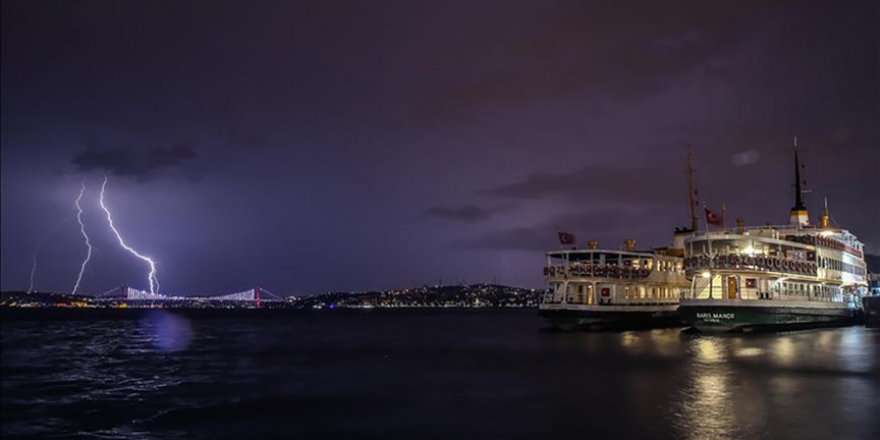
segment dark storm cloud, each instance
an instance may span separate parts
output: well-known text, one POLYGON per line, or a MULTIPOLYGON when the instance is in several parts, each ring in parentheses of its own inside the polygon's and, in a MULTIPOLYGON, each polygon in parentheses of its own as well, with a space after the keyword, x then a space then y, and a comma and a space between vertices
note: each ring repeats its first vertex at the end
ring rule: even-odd
POLYGON ((674 224, 675 213, 656 213, 643 206, 614 208, 606 206, 600 208, 584 210, 560 215, 535 225, 517 227, 494 231, 478 238, 457 243, 456 247, 467 248, 503 250, 544 251, 558 245, 557 232, 564 231, 575 235, 577 247, 585 247, 587 240, 598 239, 602 247, 615 249, 621 247, 625 238, 635 238, 640 248, 664 246, 668 243, 653 243, 639 242, 639 238, 658 232, 649 230, 655 221, 662 226, 674 224), (644 222, 649 215, 653 222, 644 222))
POLYGON ((508 34, 486 37, 490 40, 503 38, 490 55, 470 48, 457 49, 468 54, 451 56, 480 56, 497 63, 469 79, 453 83, 435 101, 437 113, 448 113, 488 106, 524 103, 537 100, 579 96, 587 94, 618 98, 637 98, 657 92, 690 74, 701 73, 705 78, 724 81, 730 79, 729 67, 721 55, 738 41, 740 25, 753 16, 773 9, 782 2, 647 2, 631 5, 620 2, 606 3, 567 1, 555 8, 536 14, 537 22, 508 34))
POLYGON ((526 176, 523 180, 483 191, 482 194, 495 197, 526 200, 536 200, 554 196, 584 202, 614 202, 623 200, 629 203, 668 203, 671 191, 658 190, 658 182, 667 185, 685 181, 674 173, 680 170, 664 167, 637 168, 633 167, 610 167, 590 165, 568 173, 534 173, 526 176))
POLYGON ((175 167, 185 162, 195 159, 198 155, 196 151, 191 145, 184 143, 180 143, 165 147, 160 147, 144 150, 138 150, 127 147, 101 147, 93 145, 78 153, 73 157, 72 162, 81 171, 92 171, 96 170, 106 172, 116 176, 129 177, 142 181, 149 180, 167 169, 175 167))
POLYGON ((235 146, 250 149, 262 149, 268 147, 270 144, 270 139, 265 135, 254 130, 244 129, 239 129, 237 130, 230 130, 228 137, 231 144, 235 146))
POLYGON ((483 221, 488 219, 493 215, 497 213, 509 210, 511 207, 507 205, 487 207, 469 204, 459 207, 432 207, 425 210, 425 214, 428 216, 442 219, 467 223, 471 223, 483 221))
POLYGON ((518 227, 504 230, 491 232, 475 240, 468 240, 458 243, 456 247, 479 249, 510 250, 531 251, 545 251, 552 243, 553 235, 555 230, 536 227, 518 227))

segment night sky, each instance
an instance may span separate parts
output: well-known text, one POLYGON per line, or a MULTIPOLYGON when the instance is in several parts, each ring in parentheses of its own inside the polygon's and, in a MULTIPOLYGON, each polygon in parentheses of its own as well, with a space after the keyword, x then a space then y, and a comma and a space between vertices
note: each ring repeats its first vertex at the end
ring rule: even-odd
POLYGON ((75 219, 68 217, 82 180, 86 185, 84 220, 95 249, 80 291, 97 294, 120 284, 146 289, 146 265, 117 246, 96 200, 104 173, 109 177, 106 198, 120 232, 135 249, 158 260, 162 293, 220 293, 262 286, 278 294, 396 288, 438 283, 492 282, 539 288, 544 250, 557 248, 556 230, 572 232, 582 248, 589 238, 614 249, 631 236, 640 249, 668 245, 674 226, 688 225, 686 144, 692 144, 700 196, 712 209, 726 203, 729 218, 744 217, 749 224, 785 223, 793 201, 792 136, 805 148, 806 203, 815 221, 827 196, 833 220, 859 236, 869 252, 880 253, 880 33, 880 2, 730 2, 418 1, 380 2, 2 1, 2 289, 28 289, 32 253, 39 243, 36 289, 70 291, 85 251, 75 219))

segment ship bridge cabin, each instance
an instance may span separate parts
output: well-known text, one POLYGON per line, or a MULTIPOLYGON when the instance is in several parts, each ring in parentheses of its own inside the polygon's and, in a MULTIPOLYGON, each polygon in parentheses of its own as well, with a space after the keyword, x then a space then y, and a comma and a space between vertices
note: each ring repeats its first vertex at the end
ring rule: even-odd
POLYGON ((623 251, 589 249, 591 250, 569 250, 548 252, 544 275, 548 286, 543 299, 544 304, 619 305, 637 305, 676 304, 687 286, 682 258, 658 254, 653 252, 623 251))

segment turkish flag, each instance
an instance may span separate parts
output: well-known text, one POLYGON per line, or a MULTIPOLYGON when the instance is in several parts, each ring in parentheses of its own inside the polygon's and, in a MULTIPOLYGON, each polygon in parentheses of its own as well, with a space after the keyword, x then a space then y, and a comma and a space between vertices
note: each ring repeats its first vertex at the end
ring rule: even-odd
POLYGON ((722 225, 722 220, 721 216, 714 212, 704 207, 706 218, 706 223, 714 225, 722 225))
POLYGON ((574 235, 566 232, 558 232, 558 237, 561 244, 566 245, 574 244, 575 240, 575 239, 574 235))

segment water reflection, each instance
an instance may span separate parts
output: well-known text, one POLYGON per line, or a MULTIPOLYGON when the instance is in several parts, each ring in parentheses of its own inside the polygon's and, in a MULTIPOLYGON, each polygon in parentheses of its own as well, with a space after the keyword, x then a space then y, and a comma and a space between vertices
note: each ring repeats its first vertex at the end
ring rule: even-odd
POLYGON ((634 331, 624 332, 619 335, 619 346, 628 353, 634 355, 641 355, 648 354, 663 357, 673 357, 682 354, 682 348, 677 333, 666 329, 658 329, 649 331, 634 331))
POLYGON ((874 336, 871 341, 853 327, 842 332, 836 345, 837 362, 844 368, 852 370, 866 370, 874 366, 878 358, 878 350, 877 346, 878 340, 878 333, 874 332, 868 334, 874 336))
POLYGON ((162 352, 174 352, 183 350, 187 348, 192 338, 192 329, 188 320, 181 316, 162 310, 152 310, 145 314, 140 322, 142 330, 150 339, 156 349, 162 352))
POLYGON ((717 338, 707 337, 696 340, 694 347, 694 351, 698 360, 707 363, 719 363, 725 360, 724 348, 717 338))
POLYGON ((688 347, 694 361, 688 370, 690 373, 679 395, 676 424, 681 431, 681 438, 702 439, 712 438, 717 439, 735 438, 734 431, 736 420, 731 393, 731 370, 726 362, 727 356, 726 348, 719 338, 711 337, 701 337, 687 341, 688 347))
POLYGON ((853 435, 857 438, 867 433, 864 421, 870 418, 871 408, 878 409, 874 392, 880 391, 876 342, 880 339, 867 336, 863 328, 847 328, 805 332, 735 336, 682 336, 690 361, 682 371, 684 378, 679 392, 675 394, 672 412, 678 437, 694 439, 713 438, 769 438, 785 424, 791 425, 783 430, 803 438, 824 438, 830 435, 853 435))
POLYGON ((775 338, 770 351, 773 355, 773 358, 781 365, 789 366, 793 364, 797 356, 795 344, 791 336, 786 336, 780 335, 775 338))
POLYGON ((397 312, 365 318, 360 315, 309 316, 275 321, 255 318, 189 320, 160 311, 141 321, 2 323, 2 378, 0 438, 15 433, 37 437, 55 432, 81 433, 94 437, 189 437, 178 432, 200 432, 199 438, 262 438, 283 435, 290 438, 406 438, 421 437, 554 438, 586 433, 595 438, 771 439, 878 438, 873 417, 880 408, 879 334, 857 328, 728 337, 682 334, 677 330, 589 333, 536 332, 533 314, 506 311, 493 314, 458 313, 427 319, 421 314, 397 312))

